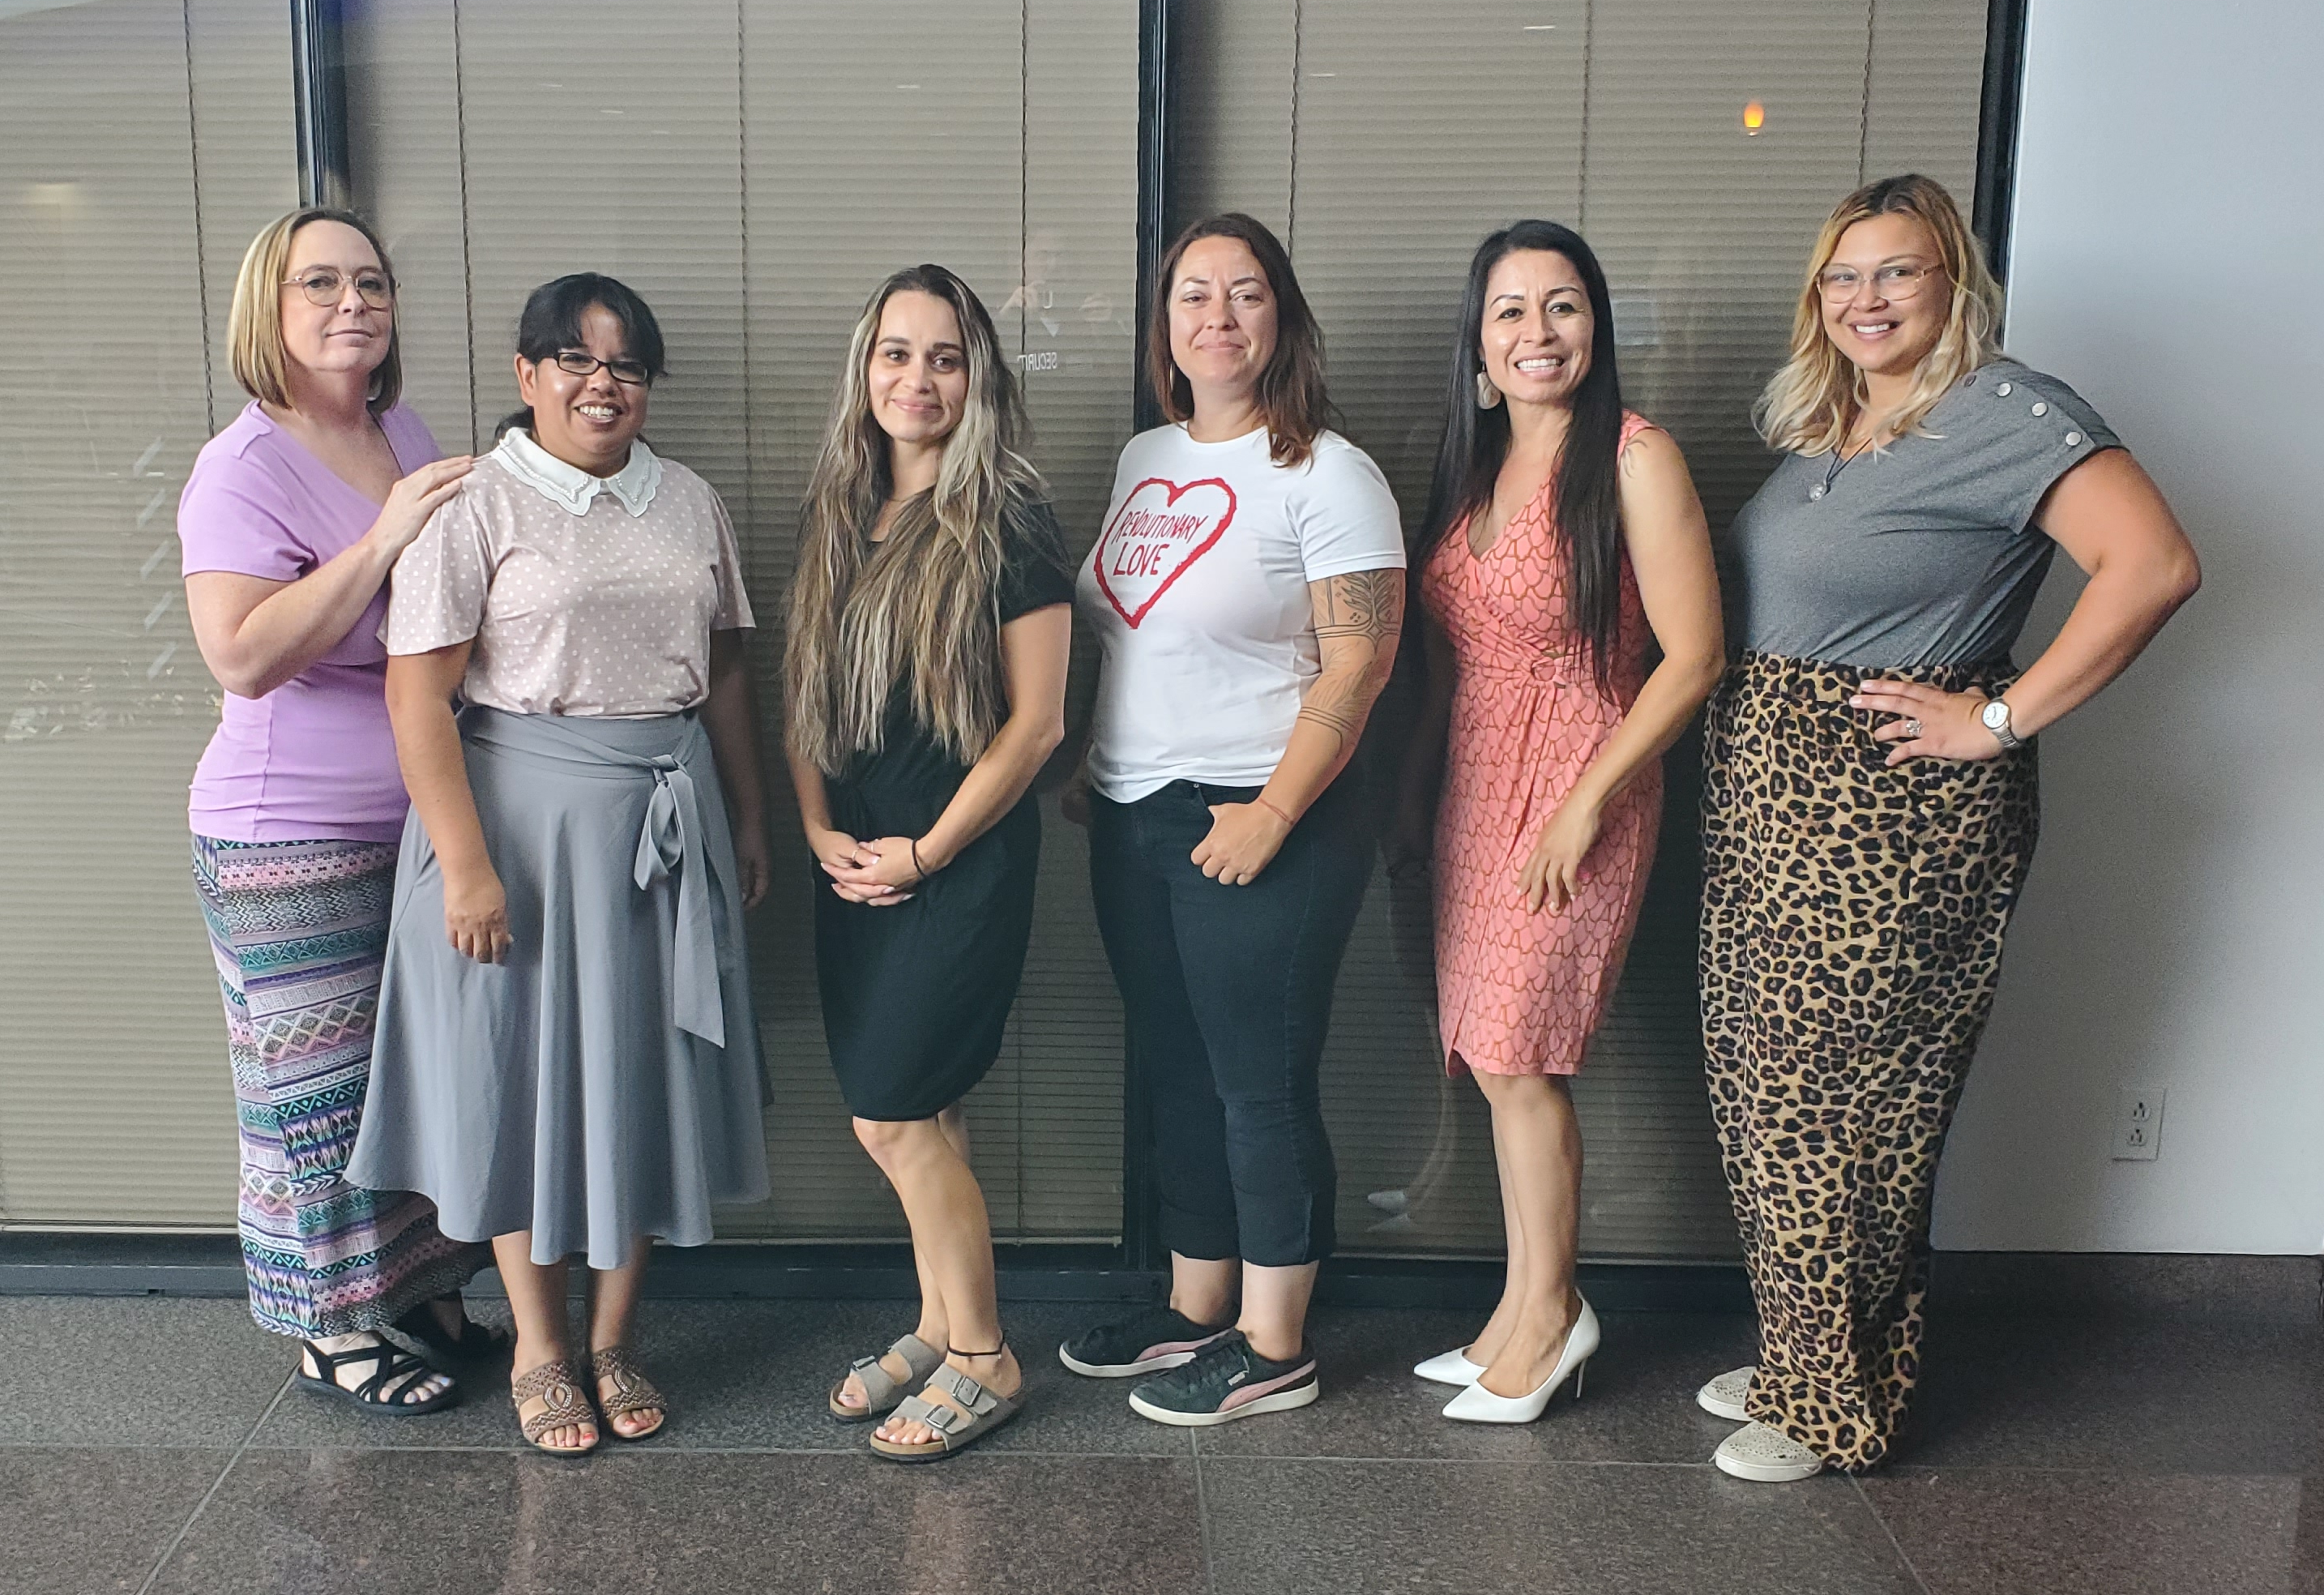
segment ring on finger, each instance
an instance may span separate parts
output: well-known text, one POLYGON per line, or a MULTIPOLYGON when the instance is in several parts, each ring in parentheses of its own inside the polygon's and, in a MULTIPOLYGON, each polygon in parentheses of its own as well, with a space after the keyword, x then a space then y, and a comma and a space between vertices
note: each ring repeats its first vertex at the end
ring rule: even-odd
POLYGON ((1904 728, 1908 737, 1918 738, 1923 734, 1924 725, 1921 719, 1914 717, 1908 717, 1904 722, 1904 728))

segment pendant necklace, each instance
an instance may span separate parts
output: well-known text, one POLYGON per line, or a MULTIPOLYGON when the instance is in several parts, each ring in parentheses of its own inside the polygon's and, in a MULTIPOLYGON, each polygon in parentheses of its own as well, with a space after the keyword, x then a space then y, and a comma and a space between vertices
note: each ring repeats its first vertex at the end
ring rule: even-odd
POLYGON ((1808 497, 1811 502, 1819 502, 1830 493, 1838 476, 1853 460, 1873 446, 1873 438, 1878 435, 1876 428, 1874 434, 1853 450, 1843 452, 1843 446, 1836 446, 1833 450, 1833 457, 1822 480, 1810 488, 1808 497))

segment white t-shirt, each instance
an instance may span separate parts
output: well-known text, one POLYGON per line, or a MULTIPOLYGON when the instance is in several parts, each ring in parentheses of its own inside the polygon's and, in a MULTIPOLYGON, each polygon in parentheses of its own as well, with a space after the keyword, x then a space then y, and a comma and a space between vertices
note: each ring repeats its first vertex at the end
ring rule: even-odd
POLYGON ((1179 424, 1138 435, 1121 453, 1106 521, 1077 581, 1077 604, 1105 650, 1088 767, 1094 789, 1115 802, 1135 802, 1176 779, 1244 788, 1264 784, 1286 751, 1306 687, 1321 668, 1308 583, 1355 572, 1406 566, 1397 507, 1384 476, 1368 456, 1334 432, 1322 433, 1306 465, 1286 469, 1272 463, 1266 428, 1226 442, 1196 443, 1179 424))

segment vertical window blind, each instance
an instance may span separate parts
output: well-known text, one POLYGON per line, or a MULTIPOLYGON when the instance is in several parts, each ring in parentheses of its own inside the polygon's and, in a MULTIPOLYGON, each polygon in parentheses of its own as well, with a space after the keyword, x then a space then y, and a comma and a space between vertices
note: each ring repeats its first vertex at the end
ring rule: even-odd
MULTIPOLYGON (((1831 204, 1864 179, 1914 169, 1939 178, 1967 205, 1976 158, 1986 11, 1983 0, 1493 0, 1464 6, 1413 6, 1388 0, 1197 0, 1179 10, 1174 102, 1174 226, 1220 209, 1247 209, 1282 232, 1326 336, 1332 391, 1348 434, 1378 459, 1414 521, 1425 503, 1465 264, 1485 233, 1524 216, 1574 225, 1600 254, 1612 286, 1626 401, 1677 438, 1718 530, 1772 466, 1748 423, 1750 401, 1784 353, 1803 255, 1831 204)), ((1497 1251, 1503 1233, 1489 1120, 1473 1086, 1443 1079, 1436 1038, 1426 885, 1376 876, 1342 975, 1323 1089, 1341 1166, 1343 1249, 1425 1256, 1497 1251)), ((1573 1090, 1589 1151, 1581 1240, 1590 1256, 1667 1259, 1731 1256, 1734 1235, 1702 1093, 1694 973, 1699 751, 1692 736, 1665 759, 1668 796, 1655 874, 1620 990, 1573 1090)), ((1392 779, 1394 726, 1383 723, 1365 751, 1376 787, 1392 779)))

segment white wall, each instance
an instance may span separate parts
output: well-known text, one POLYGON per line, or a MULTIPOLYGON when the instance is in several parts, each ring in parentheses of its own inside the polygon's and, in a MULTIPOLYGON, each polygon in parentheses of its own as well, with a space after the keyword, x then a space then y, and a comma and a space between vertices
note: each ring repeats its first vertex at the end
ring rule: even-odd
MULTIPOLYGON (((2310 1253, 2324 1249, 2324 124, 2314 110, 2324 59, 2324 5, 2307 0, 2032 0, 2012 246, 2007 343, 2013 354, 2071 383, 2104 413, 2174 503, 2205 563, 2204 590, 2113 689, 2042 738, 2044 828, 1993 1024, 1966 1098, 1941 1179, 1936 1244, 1961 1249, 2310 1253), (2107 1137, 2118 1086, 2163 1085, 2169 1098, 2155 1162, 2111 1162, 2107 1137)), ((2080 585, 2064 558, 2045 598, 2045 637, 2080 585)))

